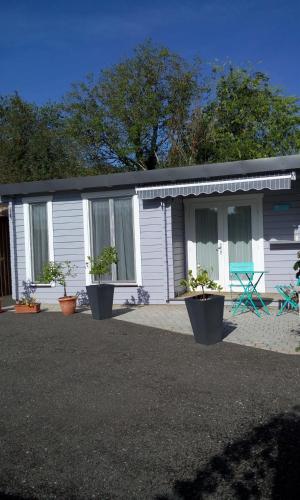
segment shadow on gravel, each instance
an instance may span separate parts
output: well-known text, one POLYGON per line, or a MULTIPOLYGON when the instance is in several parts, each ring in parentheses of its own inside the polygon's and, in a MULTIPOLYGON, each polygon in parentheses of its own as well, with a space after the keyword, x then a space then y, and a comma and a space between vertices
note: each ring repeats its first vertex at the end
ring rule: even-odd
POLYGON ((224 320, 223 323, 223 335, 222 339, 224 339, 234 331, 237 327, 238 326, 234 323, 230 321, 226 320, 224 320))
POLYGON ((256 499, 289 500, 299 499, 300 485, 300 407, 295 407, 292 412, 279 415, 269 420, 266 424, 256 427, 243 438, 226 446, 222 454, 214 456, 205 466, 198 471, 195 478, 189 481, 176 481, 173 487, 173 495, 155 496, 156 500, 170 500, 175 498, 185 500, 198 500, 216 498, 226 498, 244 500, 256 499))
POLYGON ((113 318, 119 316, 129 313, 135 309, 129 307, 123 308, 125 307, 118 309, 113 309, 112 316, 113 318))

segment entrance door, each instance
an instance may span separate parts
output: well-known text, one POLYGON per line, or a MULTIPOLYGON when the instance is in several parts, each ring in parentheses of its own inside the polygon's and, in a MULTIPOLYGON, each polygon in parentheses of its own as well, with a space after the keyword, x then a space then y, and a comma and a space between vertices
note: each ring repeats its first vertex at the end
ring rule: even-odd
POLYGON ((195 208, 194 216, 195 218, 195 232, 196 254, 196 268, 199 269, 201 267, 208 270, 212 279, 221 284, 223 280, 221 276, 222 266, 221 255, 222 257, 222 237, 220 223, 220 209, 216 206, 204 206, 200 208, 195 208))
MULTIPOLYGON (((188 251, 188 267, 195 273, 199 267, 207 269, 213 279, 221 285, 224 290, 229 290, 229 285, 232 281, 229 270, 230 262, 254 262, 255 269, 260 270, 264 269, 262 226, 262 196, 245 195, 245 196, 226 197, 206 200, 186 200, 185 204, 186 220, 186 231, 188 251)), ((261 292, 265 285, 262 281, 261 292)))

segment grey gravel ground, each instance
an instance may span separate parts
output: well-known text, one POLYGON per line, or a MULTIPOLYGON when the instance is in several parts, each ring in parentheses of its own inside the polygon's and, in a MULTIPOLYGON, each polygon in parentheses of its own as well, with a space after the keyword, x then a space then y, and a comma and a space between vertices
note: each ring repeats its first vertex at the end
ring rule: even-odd
MULTIPOLYGON (((251 347, 255 347, 282 353, 293 354, 299 352, 300 344, 300 318, 297 312, 290 311, 277 317, 277 310, 270 307, 270 315, 267 315, 262 312, 260 318, 251 311, 233 316, 230 308, 225 306, 224 313, 224 341, 251 347)), ((130 308, 127 313, 117 317, 122 320, 147 326, 152 326, 174 332, 192 335, 192 329, 185 305, 149 305, 130 308)))
POLYGON ((0 316, 0 382, 1 386, 0 425, 0 498, 61 499, 153 499, 157 500, 194 499, 298 499, 300 488, 300 422, 299 402, 300 358, 227 343, 205 348, 197 345, 191 337, 115 320, 93 321, 90 315, 77 314, 70 318, 54 313, 26 316, 5 313, 0 316))

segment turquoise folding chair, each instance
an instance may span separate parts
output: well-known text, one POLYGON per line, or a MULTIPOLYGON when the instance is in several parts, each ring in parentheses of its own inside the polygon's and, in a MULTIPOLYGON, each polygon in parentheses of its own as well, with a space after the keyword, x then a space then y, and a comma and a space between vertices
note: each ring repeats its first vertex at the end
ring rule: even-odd
MULTIPOLYGON (((229 285, 231 294, 231 300, 233 303, 232 293, 234 288, 242 288, 244 291, 244 286, 239 275, 238 277, 237 275, 238 283, 232 283, 232 274, 237 273, 242 274, 243 272, 247 273, 250 279, 252 280, 254 275, 251 271, 255 272, 254 271, 254 262, 231 262, 229 265, 231 284, 229 285)), ((255 308, 251 297, 247 293, 243 292, 239 298, 235 302, 232 309, 233 314, 235 315, 239 308, 242 307, 245 294, 248 302, 249 301, 253 306, 255 308)), ((246 309, 246 305, 244 303, 244 309, 246 309)))
MULTIPOLYGON (((242 273, 244 271, 248 273, 252 280, 253 278, 253 274, 248 272, 250 271, 254 271, 254 263, 252 262, 231 262, 229 266, 230 276, 231 282, 232 280, 231 275, 236 272, 242 273)), ((242 287, 244 286, 240 283, 232 283, 228 286, 230 286, 230 290, 232 293, 232 288, 237 287, 242 287)))
MULTIPOLYGON (((289 284, 291 285, 279 285, 275 286, 275 288, 279 294, 280 294, 283 299, 283 303, 281 307, 276 316, 280 316, 283 312, 286 307, 289 310, 298 310, 299 306, 298 297, 293 284, 289 284)), ((300 286, 300 279, 299 277, 296 283, 296 286, 300 286)))

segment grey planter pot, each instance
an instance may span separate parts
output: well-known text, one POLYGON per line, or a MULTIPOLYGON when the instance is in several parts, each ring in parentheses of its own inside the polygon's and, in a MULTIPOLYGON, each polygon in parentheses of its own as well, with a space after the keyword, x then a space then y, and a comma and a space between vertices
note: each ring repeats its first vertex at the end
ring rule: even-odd
POLYGON ((200 300, 199 296, 186 298, 185 302, 192 328, 194 336, 196 342, 201 344, 210 345, 220 342, 223 338, 223 325, 224 303, 224 296, 220 295, 212 295, 206 294, 207 300, 200 300))
POLYGON ((114 290, 114 285, 110 284, 101 284, 99 285, 91 285, 86 287, 87 292, 92 313, 93 319, 100 320, 110 318, 112 317, 112 313, 114 290))

